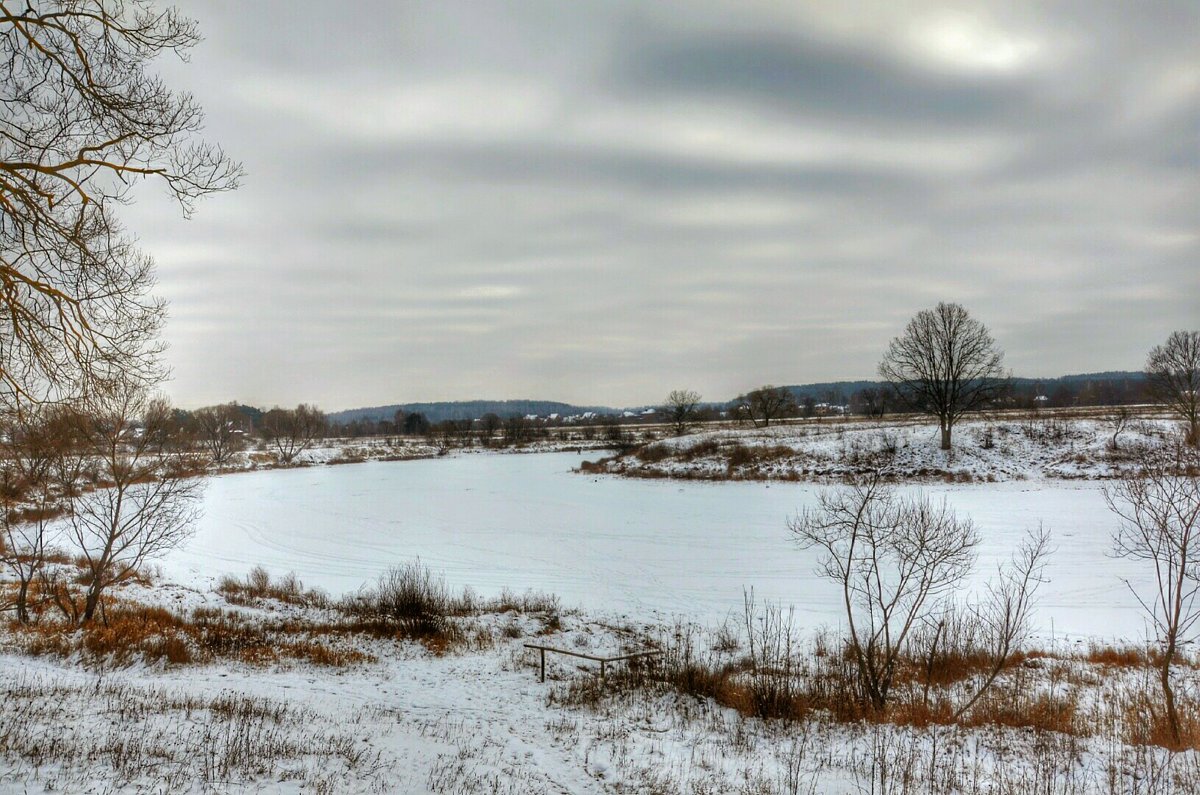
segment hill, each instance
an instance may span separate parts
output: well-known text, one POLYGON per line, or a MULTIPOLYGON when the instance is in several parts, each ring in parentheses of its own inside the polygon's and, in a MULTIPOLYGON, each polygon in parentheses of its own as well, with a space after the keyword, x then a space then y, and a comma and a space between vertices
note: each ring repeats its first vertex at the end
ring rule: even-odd
MULTIPOLYGON (((432 423, 450 420, 476 419, 493 412, 502 418, 530 415, 545 416, 556 414, 566 417, 591 412, 597 414, 618 414, 627 410, 639 410, 646 407, 629 407, 583 406, 554 401, 525 399, 521 400, 482 400, 409 403, 349 409, 329 414, 329 421, 342 424, 364 420, 375 421, 392 419, 398 411, 423 414, 432 423)), ((1073 396, 1089 385, 1102 390, 1106 386, 1131 387, 1145 380, 1141 371, 1110 371, 1046 378, 1013 377, 1012 386, 1020 393, 1036 391, 1041 394, 1069 393, 1073 396)), ((842 405, 848 403, 852 395, 864 389, 886 387, 886 382, 869 380, 821 382, 785 386, 801 401, 808 397, 817 402, 827 402, 842 405)), ((707 403, 703 405, 724 409, 732 400, 726 403, 707 403)))
POLYGON ((617 413, 615 408, 595 406, 578 406, 561 402, 540 400, 474 400, 465 401, 410 403, 352 409, 329 414, 329 421, 337 423, 347 423, 359 420, 379 421, 392 419, 398 410, 407 413, 421 413, 432 423, 450 420, 476 419, 493 412, 502 418, 530 415, 546 416, 553 414, 568 416, 592 412, 598 414, 617 413))

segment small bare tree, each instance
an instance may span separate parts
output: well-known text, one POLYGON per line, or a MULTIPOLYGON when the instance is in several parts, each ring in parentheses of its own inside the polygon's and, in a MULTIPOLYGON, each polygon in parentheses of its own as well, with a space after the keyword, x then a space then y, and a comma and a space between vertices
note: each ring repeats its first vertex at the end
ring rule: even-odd
POLYGON ((996 399, 1007 386, 1008 379, 1003 367, 1003 356, 986 326, 974 318, 959 304, 942 302, 933 309, 920 311, 908 324, 903 334, 893 339, 878 368, 879 375, 890 382, 897 397, 913 410, 937 416, 941 435, 941 449, 950 450, 952 426, 965 414, 981 407, 996 399))
POLYGON ((864 697, 876 712, 884 711, 907 636, 963 581, 973 566, 979 535, 970 519, 958 519, 946 503, 936 504, 923 497, 901 499, 875 475, 851 486, 822 494, 816 510, 807 510, 788 524, 791 534, 802 547, 820 550, 819 573, 840 585, 848 624, 848 640, 864 697))
POLYGON ((1129 407, 1124 405, 1115 406, 1108 418, 1109 425, 1112 430, 1112 434, 1108 446, 1111 451, 1116 452, 1119 450, 1119 436, 1129 423, 1132 418, 1132 413, 1129 407))
POLYGON ((673 390, 668 395, 662 410, 667 416, 675 435, 679 436, 687 433, 696 418, 697 410, 701 397, 697 392, 690 390, 673 390))
POLYGON ((56 450, 50 424, 45 421, 46 411, 35 408, 23 413, 4 425, 0 438, 0 538, 3 563, 15 578, 17 587, 12 606, 20 623, 30 622, 29 603, 30 588, 45 566, 50 521, 61 505, 61 491, 54 488, 53 481, 54 469, 52 465, 56 450))
POLYGON ((227 462, 244 447, 246 417, 233 403, 197 409, 192 415, 192 419, 195 424, 197 439, 200 445, 210 456, 213 463, 219 466, 227 462))
POLYGON ((1180 331, 1172 333, 1163 345, 1155 346, 1149 353, 1146 366, 1146 374, 1151 391, 1156 400, 1168 406, 1170 410, 1181 417, 1187 425, 1185 433, 1188 445, 1200 448, 1200 331, 1180 331))
POLYGON ((495 413, 490 412, 483 415, 478 421, 479 427, 478 433, 481 445, 484 447, 491 447, 494 443, 496 434, 503 428, 503 420, 495 413))
POLYGON ((1049 531, 1040 526, 1036 531, 1030 531, 1014 553, 1007 566, 999 566, 995 580, 988 584, 986 598, 969 609, 969 616, 979 629, 979 634, 990 664, 975 691, 955 712, 956 720, 968 712, 992 685, 1030 633, 1032 611, 1037 589, 1044 580, 1045 563, 1052 551, 1049 531))
POLYGON ((1140 592, 1126 579, 1126 584, 1151 620, 1163 649, 1159 672, 1167 717, 1174 742, 1181 743, 1181 728, 1171 681, 1171 668, 1181 642, 1186 641, 1200 619, 1200 605, 1196 602, 1200 587, 1200 455, 1182 444, 1167 450, 1143 451, 1134 470, 1105 491, 1106 502, 1122 522, 1113 537, 1113 551, 1118 556, 1145 562, 1154 570, 1153 590, 1140 592))
MULTIPOLYGON (((165 401, 149 398, 139 386, 130 385, 92 400, 85 453, 100 465, 98 487, 81 493, 71 502, 65 534, 78 550, 88 578, 82 611, 75 617, 73 598, 67 615, 83 624, 94 619, 107 589, 136 575, 146 562, 180 545, 192 534, 203 483, 194 473, 194 463, 166 444, 172 414, 165 401)), ((59 605, 63 607, 64 595, 58 591, 59 605)))
POLYGON ((325 414, 316 407, 308 404, 301 404, 294 409, 273 408, 263 416, 261 432, 268 445, 273 448, 280 463, 288 464, 324 435, 327 425, 325 414))
POLYGON ((769 384, 739 396, 736 400, 735 413, 740 420, 751 420, 755 427, 768 427, 771 420, 792 416, 798 412, 795 397, 791 391, 784 387, 776 387, 769 384))
POLYGON ((524 416, 515 415, 505 419, 503 427, 503 443, 508 446, 516 447, 524 444, 532 439, 533 433, 533 423, 524 416))

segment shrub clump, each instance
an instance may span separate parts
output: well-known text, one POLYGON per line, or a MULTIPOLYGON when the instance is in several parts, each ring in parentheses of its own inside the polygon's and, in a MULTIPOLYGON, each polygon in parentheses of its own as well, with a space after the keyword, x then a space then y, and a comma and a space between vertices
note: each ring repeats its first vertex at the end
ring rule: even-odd
POLYGON ((330 606, 330 600, 327 594, 319 589, 306 589, 293 571, 274 581, 269 572, 261 566, 256 566, 242 580, 227 574, 219 581, 216 589, 230 604, 249 605, 261 600, 270 599, 292 605, 323 608, 330 606))

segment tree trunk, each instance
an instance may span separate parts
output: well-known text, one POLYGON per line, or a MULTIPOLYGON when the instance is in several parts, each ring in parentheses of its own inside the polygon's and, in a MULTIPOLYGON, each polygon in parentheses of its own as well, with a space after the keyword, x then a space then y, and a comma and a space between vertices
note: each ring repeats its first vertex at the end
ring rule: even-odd
POLYGON ((941 449, 947 451, 951 449, 951 426, 944 423, 940 425, 941 435, 941 449))
POLYGON ((90 622, 93 618, 99 602, 100 591, 93 586, 88 590, 85 602, 85 606, 83 614, 80 620, 80 624, 84 624, 90 622))
POLYGON ((28 599, 28 590, 29 582, 25 580, 21 580, 19 587, 16 602, 17 617, 20 624, 29 624, 29 617, 27 605, 28 599))
POLYGON ((1163 691, 1168 720, 1175 748, 1179 748, 1181 744, 1181 734, 1174 696, 1170 681, 1170 667, 1174 652, 1174 640, 1168 641, 1168 647, 1165 653, 1160 672, 1160 679, 1163 691))

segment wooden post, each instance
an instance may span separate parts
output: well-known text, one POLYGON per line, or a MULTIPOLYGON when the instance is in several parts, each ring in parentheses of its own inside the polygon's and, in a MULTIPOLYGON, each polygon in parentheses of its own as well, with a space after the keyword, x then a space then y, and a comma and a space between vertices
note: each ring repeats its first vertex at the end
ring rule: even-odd
POLYGON ((540 648, 540 681, 543 682, 545 681, 545 658, 546 652, 545 648, 540 648))
POLYGON ((600 663, 601 668, 600 670, 602 682, 605 680, 606 666, 606 660, 601 660, 600 663))

